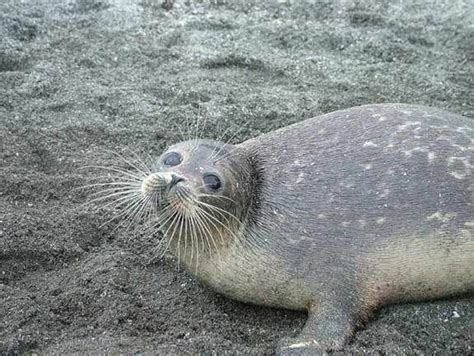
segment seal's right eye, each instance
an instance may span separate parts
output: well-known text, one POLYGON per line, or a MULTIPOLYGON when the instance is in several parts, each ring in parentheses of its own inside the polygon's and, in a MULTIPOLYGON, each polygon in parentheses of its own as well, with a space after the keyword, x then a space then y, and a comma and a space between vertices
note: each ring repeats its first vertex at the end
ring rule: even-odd
POLYGON ((205 176, 204 174, 203 180, 206 186, 212 190, 218 190, 221 186, 221 182, 218 176, 214 174, 206 174, 205 176))
POLYGON ((166 154, 163 160, 164 165, 169 166, 175 166, 180 164, 182 160, 182 158, 180 154, 175 152, 171 152, 167 154, 166 154))

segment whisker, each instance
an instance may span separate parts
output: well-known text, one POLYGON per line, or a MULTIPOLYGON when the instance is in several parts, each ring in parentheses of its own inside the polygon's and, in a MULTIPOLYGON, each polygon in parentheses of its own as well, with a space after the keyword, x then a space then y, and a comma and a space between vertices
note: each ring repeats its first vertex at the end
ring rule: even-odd
MULTIPOLYGON (((160 218, 159 218, 157 222, 153 223, 149 228, 148 230, 151 230, 150 235, 154 234, 158 225, 163 226, 166 224, 171 220, 173 220, 170 226, 171 227, 172 226, 177 215, 177 211, 175 211, 171 209, 168 210, 169 214, 166 218, 165 217, 163 222, 159 222, 160 218)), ((147 262, 149 263, 156 258, 156 254, 158 254, 158 258, 160 258, 165 254, 166 250, 166 249, 160 253, 160 249, 169 241, 169 237, 166 235, 169 228, 165 231, 167 232, 162 233, 163 238, 159 241, 158 245, 154 248, 153 247, 152 253, 154 256, 147 262)))
MULTIPOLYGON (((197 196, 198 198, 202 197, 206 197, 218 199, 225 199, 235 204, 237 204, 234 200, 230 198, 225 196, 212 194, 201 193, 197 196)), ((205 186, 203 184, 202 186, 197 188, 197 190, 198 190, 205 186)))
POLYGON ((175 210, 176 214, 175 218, 174 218, 169 227, 164 234, 164 236, 166 236, 168 240, 168 242, 165 248, 160 257, 161 258, 163 257, 166 252, 169 248, 171 243, 174 238, 176 229, 177 228, 176 224, 177 218, 178 220, 180 219, 182 215, 181 214, 178 210, 175 210), (173 227, 172 235, 168 236, 168 232, 171 227, 173 227))
POLYGON ((119 175, 113 175, 109 173, 106 175, 90 177, 91 183, 83 186, 78 187, 77 189, 81 189, 85 186, 96 184, 100 184, 117 183, 121 182, 131 184, 135 183, 137 184, 142 181, 142 177, 141 179, 133 178, 127 176, 119 175))
POLYGON ((120 169, 116 167, 112 167, 100 166, 90 165, 92 166, 84 166, 80 168, 89 168, 100 169, 108 171, 110 171, 126 175, 127 176, 133 178, 137 181, 141 181, 142 179, 146 178, 146 175, 139 176, 139 175, 134 174, 129 171, 127 171, 120 169))
MULTIPOLYGON (((236 217, 236 216, 229 212, 214 205, 208 204, 201 201, 198 201, 198 204, 206 207, 219 213, 223 214, 227 214, 229 216, 233 218, 238 222, 241 223, 240 219, 236 217)), ((225 218, 225 217, 226 216, 222 215, 221 216, 225 218)))
MULTIPOLYGON (((100 228, 106 225, 112 221, 117 219, 123 216, 129 212, 129 209, 133 208, 136 204, 138 204, 140 200, 132 200, 132 198, 129 202, 129 205, 126 206, 122 212, 108 220, 98 227, 100 228)), ((113 230, 114 232, 116 228, 122 224, 120 224, 113 230)))
MULTIPOLYGON (((132 199, 137 196, 136 194, 132 193, 124 193, 119 196, 118 194, 117 197, 108 203, 104 205, 101 205, 100 208, 105 208, 113 204, 115 204, 122 201, 126 201, 132 199)), ((107 196, 105 197, 99 197, 85 202, 79 205, 79 206, 83 208, 85 207, 92 206, 96 203, 100 203, 105 201, 111 197, 107 196)), ((117 207, 120 205, 122 204, 118 204, 117 207)))
MULTIPOLYGON (((163 212, 157 217, 156 221, 150 223, 150 225, 146 228, 145 233, 147 233, 147 230, 151 230, 151 234, 157 233, 156 232, 157 228, 160 227, 160 229, 166 225, 175 215, 176 212, 169 206, 163 210, 163 212)), ((159 248, 163 240, 164 239, 162 239, 159 244, 158 248, 159 248)), ((166 236, 163 237, 166 239, 166 236)))
MULTIPOLYGON (((231 141, 233 139, 245 128, 249 125, 249 122, 246 122, 244 125, 240 126, 240 128, 226 141, 214 155, 210 156, 210 158, 211 160, 219 155, 219 154, 231 141)), ((227 131, 230 127, 224 132, 224 135, 221 137, 223 138, 225 134, 227 131)))
MULTIPOLYGON (((187 228, 187 226, 184 222, 185 220, 183 215, 183 218, 179 220, 180 224, 178 235, 179 233, 178 240, 178 244, 177 249, 179 254, 180 248, 180 242, 183 235, 182 236, 183 229, 183 225, 186 225, 187 228)), ((187 237, 186 234, 184 237, 184 238, 186 242, 187 237)), ((178 269, 179 267, 179 257, 178 259, 178 269)), ((186 259, 186 254, 185 257, 186 259)))
MULTIPOLYGON (((140 168, 135 164, 117 152, 110 150, 105 149, 105 151, 112 154, 116 156, 126 164, 133 168, 137 171, 146 175, 146 174, 151 173, 149 169, 146 165, 143 164, 144 169, 145 167, 145 171, 141 168, 140 168)), ((132 154, 136 155, 130 148, 129 150, 131 153, 132 151, 132 154)))
MULTIPOLYGON (((195 274, 199 273, 198 272, 199 262, 199 247, 200 249, 199 242, 200 240, 198 236, 197 235, 196 230, 194 230, 193 239, 193 241, 196 240, 196 259, 195 270, 195 274)), ((202 240, 202 235, 201 238, 202 240)))
POLYGON ((212 250, 210 243, 210 240, 214 246, 216 252, 218 256, 219 261, 222 261, 218 246, 214 240, 213 235, 210 230, 209 226, 209 222, 210 223, 214 226, 221 238, 224 243, 224 239, 220 231, 213 223, 209 221, 207 217, 201 217, 198 213, 196 216, 196 221, 200 224, 201 228, 207 231, 208 235, 205 235, 207 244, 208 244, 210 254, 212 250))
MULTIPOLYGON (((158 258, 162 258, 166 252, 167 249, 166 244, 170 244, 170 237, 166 234, 168 233, 162 233, 162 237, 163 237, 156 247, 153 249, 153 253, 157 253, 158 254, 158 258), (165 248, 162 250, 163 246, 165 248)), ((173 226, 174 222, 177 217, 177 213, 178 212, 174 211, 173 212, 169 217, 171 221, 171 223, 170 227, 173 226)), ((156 258, 154 256, 152 259, 156 258)), ((150 233, 153 234, 153 231, 150 233)), ((168 231, 169 227, 167 230, 168 231)))
POLYGON ((209 247, 209 251, 211 251, 211 245, 209 242, 209 240, 208 235, 212 235, 208 228, 206 231, 206 227, 203 225, 201 219, 200 221, 199 213, 200 212, 196 211, 196 215, 192 217, 195 223, 199 229, 201 237, 201 240, 204 236, 206 238, 207 246, 209 247), (208 234, 205 233, 207 232, 208 234))
POLYGON ((140 195, 140 192, 135 190, 135 189, 124 190, 118 191, 114 189, 114 190, 110 191, 113 193, 108 194, 109 192, 104 191, 91 194, 91 196, 94 196, 98 194, 102 194, 104 193, 108 195, 106 195, 97 197, 86 202, 86 204, 94 203, 97 202, 109 199, 113 197, 125 196, 126 195, 131 197, 140 195))
POLYGON ((123 222, 124 224, 128 219, 129 221, 125 228, 124 232, 128 232, 132 225, 135 224, 139 224, 141 220, 140 216, 142 211, 144 210, 145 206, 150 199, 150 196, 145 196, 139 200, 135 207, 130 209, 129 212, 130 212, 128 216, 123 222))
MULTIPOLYGON (((132 200, 136 199, 137 196, 133 194, 132 196, 132 194, 117 198, 105 204, 100 206, 100 209, 104 210, 109 207, 113 205, 115 209, 121 208, 123 205, 132 200)), ((98 199, 94 201, 91 201, 91 203, 101 202, 105 199, 98 199)))
POLYGON ((133 155, 136 161, 143 169, 142 170, 138 170, 146 174, 150 174, 152 173, 149 167, 142 159, 134 150, 129 147, 125 148, 133 155))
POLYGON ((203 209, 200 211, 209 218, 213 220, 217 223, 219 224, 229 232, 233 237, 238 238, 235 234, 228 226, 223 223, 218 219, 211 214, 207 212, 203 209))
POLYGON ((72 191, 77 190, 83 189, 87 189, 105 186, 115 186, 120 187, 122 186, 127 187, 131 186, 130 182, 106 182, 104 183, 96 183, 84 185, 79 187, 75 187, 71 189, 72 191))
POLYGON ((220 162, 225 159, 230 159, 235 157, 239 155, 241 153, 236 150, 232 150, 232 151, 226 153, 218 157, 219 153, 214 157, 214 164, 216 164, 220 162))
POLYGON ((101 189, 101 190, 90 193, 90 196, 95 196, 106 193, 114 192, 118 193, 128 191, 133 191, 139 193, 141 191, 139 186, 132 185, 128 184, 130 185, 122 186, 113 186, 109 188, 101 189))

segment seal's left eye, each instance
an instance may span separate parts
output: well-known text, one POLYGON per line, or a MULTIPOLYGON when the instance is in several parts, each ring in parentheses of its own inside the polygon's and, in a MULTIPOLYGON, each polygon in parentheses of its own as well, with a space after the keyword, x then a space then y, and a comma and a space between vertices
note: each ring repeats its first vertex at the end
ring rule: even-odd
POLYGON ((175 166, 180 164, 182 160, 182 159, 181 155, 175 152, 170 152, 165 156, 163 161, 165 165, 170 166, 175 166))
POLYGON ((207 187, 212 190, 218 190, 221 186, 221 182, 219 178, 219 177, 214 174, 205 174, 203 178, 204 183, 206 186, 207 187))

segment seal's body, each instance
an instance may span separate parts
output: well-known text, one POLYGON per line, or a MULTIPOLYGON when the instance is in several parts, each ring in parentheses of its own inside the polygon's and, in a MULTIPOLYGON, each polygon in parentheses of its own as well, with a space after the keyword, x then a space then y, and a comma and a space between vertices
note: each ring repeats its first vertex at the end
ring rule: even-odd
POLYGON ((474 123, 467 118, 428 107, 397 104, 380 104, 357 107, 306 120, 233 146, 211 141, 187 141, 171 147, 158 162, 153 173, 144 180, 141 191, 144 196, 159 195, 162 231, 168 236, 170 249, 202 281, 218 292, 243 302, 308 311, 310 318, 298 338, 282 341, 280 352, 298 349, 338 349, 347 341, 359 321, 363 320, 378 306, 389 303, 436 298, 474 291, 474 139, 474 123), (151 177, 161 177, 156 185, 151 177))

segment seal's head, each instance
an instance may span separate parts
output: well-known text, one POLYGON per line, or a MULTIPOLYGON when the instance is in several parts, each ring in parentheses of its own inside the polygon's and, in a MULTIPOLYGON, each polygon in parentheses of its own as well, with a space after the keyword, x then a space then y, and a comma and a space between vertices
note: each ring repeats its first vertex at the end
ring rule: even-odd
POLYGON ((247 153, 237 146, 209 140, 192 140, 178 143, 167 149, 155 162, 151 174, 144 178, 141 185, 141 194, 146 201, 154 206, 157 210, 162 231, 167 238, 175 242, 170 244, 179 250, 188 242, 199 244, 204 241, 201 247, 208 250, 217 249, 218 245, 227 244, 237 234, 243 223, 247 220, 249 212, 253 205, 257 183, 254 165, 247 153), (219 236, 219 241, 209 241, 210 236, 219 236))

